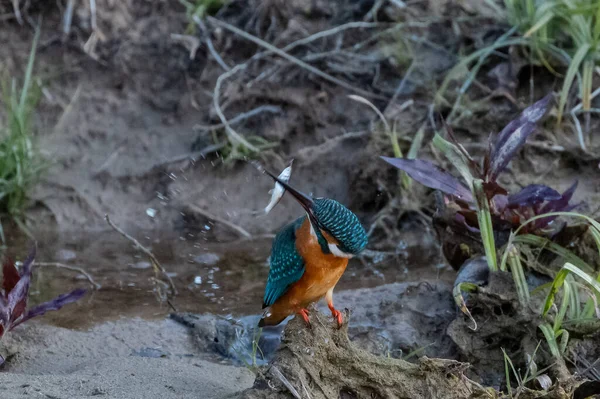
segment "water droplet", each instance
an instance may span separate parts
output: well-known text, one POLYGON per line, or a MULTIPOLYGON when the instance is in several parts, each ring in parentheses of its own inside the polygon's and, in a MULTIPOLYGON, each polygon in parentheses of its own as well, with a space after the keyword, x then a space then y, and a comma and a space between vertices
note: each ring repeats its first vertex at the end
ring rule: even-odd
POLYGON ((130 267, 136 269, 147 269, 151 267, 151 263, 146 261, 142 261, 132 264, 130 264, 130 267))
POLYGON ((146 213, 149 217, 154 218, 156 215, 157 214, 157 210, 152 208, 148 208, 147 210, 146 208, 146 213))

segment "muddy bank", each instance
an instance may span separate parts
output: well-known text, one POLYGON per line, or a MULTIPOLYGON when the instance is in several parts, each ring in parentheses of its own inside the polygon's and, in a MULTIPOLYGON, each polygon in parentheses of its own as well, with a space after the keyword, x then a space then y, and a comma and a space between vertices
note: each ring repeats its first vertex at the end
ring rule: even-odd
POLYGON ((255 376, 248 369, 204 360, 191 341, 185 328, 169 320, 152 322, 138 319, 103 324, 86 331, 75 331, 34 323, 24 326, 5 336, 0 343, 0 349, 7 357, 7 361, 0 374, 0 397, 10 399, 38 396, 57 398, 76 398, 101 397, 130 399, 153 397, 176 398, 222 398, 251 386, 255 376))
MULTIPOLYGON (((442 280, 430 281, 389 284, 373 288, 342 291, 335 295, 335 300, 339 307, 349 309, 352 321, 347 327, 348 336, 356 345, 373 354, 388 357, 423 356, 452 358, 457 356, 456 347, 446 334, 446 328, 457 315, 451 292, 451 284, 442 280)), ((191 328, 191 333, 201 351, 214 352, 241 364, 246 364, 256 361, 261 366, 271 361, 280 344, 281 334, 285 326, 267 327, 258 332, 257 325, 259 315, 233 319, 221 318, 210 314, 198 315, 186 313, 171 314, 171 318, 191 328), (258 344, 259 352, 253 346, 256 340, 258 344), (256 359, 252 358, 256 351, 256 359)), ((313 309, 329 314, 327 306, 322 303, 313 309)))
MULTIPOLYGON (((254 212, 264 207, 270 182, 245 163, 227 159, 229 144, 213 102, 217 78, 226 72, 210 52, 204 34, 194 27, 179 0, 142 3, 100 1, 97 8, 97 32, 92 32, 88 2, 76 6, 70 35, 62 35, 63 9, 55 6, 27 8, 32 20, 44 16, 36 72, 44 94, 36 118, 39 146, 53 163, 31 196, 30 223, 33 231, 52 225, 62 231, 107 229, 102 217, 107 212, 122 227, 181 232, 197 231, 212 220, 212 228, 205 237, 232 240, 241 235, 217 220, 235 223, 250 235, 271 234, 297 214, 295 204, 284 201, 266 218, 257 218, 254 212), (176 36, 194 31, 200 41, 194 52, 176 36)), ((235 0, 218 12, 218 18, 282 47, 336 26, 352 23, 360 24, 292 49, 289 53, 360 90, 372 91, 374 102, 399 129, 401 148, 406 152, 415 133, 427 118, 432 99, 431 82, 438 83, 456 60, 453 52, 468 43, 483 44, 485 23, 496 33, 497 25, 486 13, 473 15, 473 8, 447 1, 443 6, 374 7, 373 2, 341 2, 338 8, 324 2, 255 2, 249 7, 235 0), (456 20, 460 31, 450 28, 449 20, 456 20)), ((293 182, 306 192, 337 199, 353 207, 367 226, 378 218, 385 218, 385 229, 376 238, 390 237, 407 222, 399 217, 409 208, 426 207, 432 203, 426 193, 414 186, 413 198, 394 204, 400 191, 395 172, 377 161, 378 155, 392 155, 389 139, 371 124, 375 116, 368 108, 346 97, 354 91, 312 76, 305 70, 273 57, 264 57, 223 83, 220 94, 221 110, 230 121, 257 110, 263 110, 232 125, 241 136, 275 145, 252 155, 277 170, 293 158, 297 159, 293 182), (380 213, 388 204, 398 214, 380 213)), ((541 130, 534 145, 513 165, 515 176, 527 183, 534 179, 531 170, 558 189, 569 185, 574 174, 590 178, 597 169, 597 159, 572 152, 575 137, 541 130), (547 143, 556 140, 561 151, 547 143)), ((501 96, 490 96, 484 107, 461 119, 454 128, 464 144, 477 154, 481 138, 502 127, 522 107, 501 96)), ((9 18, 0 28, 0 57, 6 70, 17 77, 24 68, 34 33, 30 26, 9 18)), ((208 37, 229 68, 244 62, 263 49, 231 33, 211 26, 208 37)), ((422 154, 430 156, 427 145, 436 127, 426 124, 422 154)), ((590 203, 598 199, 598 186, 590 185, 582 191, 590 203)), ((518 100, 529 101, 524 84, 518 100)), ((486 82, 492 91, 498 82, 486 82)))
MULTIPOLYGON (((442 267, 431 231, 423 227, 433 211, 431 193, 413 184, 412 190, 401 190, 396 172, 378 162, 378 155, 391 155, 392 147, 369 109, 347 97, 357 89, 365 92, 398 130, 402 150, 408 151, 416 131, 423 127, 425 134, 420 156, 435 158, 427 145, 436 128, 432 93, 458 55, 483 47, 505 29, 483 12, 454 2, 400 8, 391 3, 342 1, 337 8, 325 1, 232 1, 217 14, 219 19, 282 48, 317 33, 349 23, 356 24, 289 50, 290 54, 346 84, 331 83, 277 57, 265 57, 223 83, 220 93, 215 93, 215 82, 224 72, 262 51, 260 47, 212 24, 205 33, 195 30, 179 1, 143 2, 127 1, 98 1, 97 31, 92 31, 86 2, 78 2, 70 35, 61 35, 62 9, 53 5, 28 10, 44 16, 37 70, 43 96, 36 122, 40 147, 53 163, 31 196, 30 226, 40 241, 55 241, 55 236, 87 234, 81 241, 43 248, 45 259, 83 267, 103 286, 71 314, 60 312, 45 319, 69 328, 89 328, 89 323, 139 315, 162 320, 170 309, 156 305, 149 262, 117 237, 91 234, 108 228, 102 219, 105 213, 153 250, 165 265, 182 292, 172 301, 179 311, 204 314, 183 319, 193 332, 184 351, 168 345, 170 334, 130 344, 130 338, 115 334, 126 345, 112 344, 105 328, 137 330, 162 328, 151 323, 128 327, 120 322, 104 324, 77 338, 105 343, 98 353, 83 344, 73 349, 51 341, 40 331, 29 353, 16 333, 6 342, 7 348, 23 346, 6 371, 17 380, 40 372, 39 388, 69 384, 75 395, 106 391, 108 397, 135 393, 121 375, 136 366, 161 396, 170 397, 164 379, 179 380, 176 393, 189 394, 188 378, 195 374, 187 360, 208 357, 245 364, 253 361, 254 315, 259 309, 267 271, 268 238, 261 245, 250 239, 272 234, 300 213, 296 204, 285 200, 267 217, 256 217, 267 201, 271 182, 245 163, 236 160, 213 100, 219 96, 221 109, 238 133, 251 141, 276 145, 252 154, 273 169, 281 169, 291 157, 297 160, 292 182, 306 192, 337 199, 356 211, 371 234, 370 248, 385 251, 387 262, 379 263, 379 255, 355 261, 341 280, 335 303, 353 311, 347 333, 303 332, 292 322, 281 347, 278 328, 265 335, 259 344, 265 359, 283 370, 295 387, 326 396, 385 395, 385 390, 408 397, 436 394, 425 387, 431 383, 466 395, 465 387, 480 392, 474 380, 500 387, 504 382, 502 347, 522 365, 533 344, 542 338, 526 316, 512 319, 514 298, 500 298, 499 307, 483 305, 473 314, 484 327, 478 336, 470 332, 462 316, 456 317, 446 268, 442 267), (99 387, 81 388, 80 379, 104 384, 95 371, 109 371, 115 352, 120 360, 115 380, 99 387), (343 366, 354 359, 384 369, 374 375, 360 368, 348 370, 349 380, 343 380, 343 366), (61 355, 75 350, 99 359, 96 363, 75 357, 76 373, 61 355), (397 359, 411 355, 452 359, 440 362, 423 359, 412 366, 397 359), (315 372, 326 363, 339 369, 325 380, 315 372), (192 29, 192 47, 176 37, 192 29), (226 67, 217 62, 207 43, 214 45, 226 67), (427 282, 376 287, 413 279, 427 282), (462 386, 454 384, 465 376, 472 378, 462 386), (40 229, 55 228, 48 238, 40 229), (378 382, 366 387, 360 378, 378 382), (392 377, 406 384, 394 387, 392 377), (57 364, 58 375, 46 367, 57 364), (473 369, 455 361, 474 363, 473 369)), ((579 155, 571 132, 556 132, 547 125, 511 164, 510 187, 542 182, 561 190, 571 185, 575 175, 590 182, 577 191, 576 198, 594 205, 600 197, 596 176, 598 158, 592 154, 579 155)), ((497 92, 500 78, 479 81, 477 91, 467 93, 472 107, 454 125, 458 137, 476 157, 483 153, 482 138, 504 126, 529 100, 528 84, 522 84, 509 97, 497 92)), ((10 74, 22 71, 34 32, 29 25, 10 20, 0 26, 0 58, 10 74)), ((40 269, 41 278, 35 288, 36 300, 63 291, 66 285, 87 285, 78 273, 40 269)), ((258 379, 255 395, 288 395, 275 378, 258 379), (259 391, 266 379, 276 391, 259 391)), ((597 358, 597 346, 589 345, 586 361, 597 358)), ((517 71, 511 84, 527 81, 524 71, 517 71)), ((53 334, 75 343, 64 330, 49 330, 53 334)), ((535 87, 549 91, 556 76, 535 87)), ((220 369, 221 375, 243 373, 242 369, 220 369)), ((213 389, 247 387, 230 384, 213 389)), ((448 105, 437 110, 446 116, 448 105)))
POLYGON ((285 332, 282 349, 277 353, 272 365, 264 376, 258 378, 253 388, 241 394, 238 398, 276 398, 285 397, 291 392, 307 394, 314 398, 353 398, 376 397, 419 398, 483 398, 495 397, 493 390, 487 390, 468 380, 464 374, 468 366, 452 360, 436 360, 423 357, 415 364, 399 359, 372 355, 350 342, 348 338, 347 324, 338 330, 332 322, 318 313, 313 313, 313 329, 308 329, 299 318, 292 321, 285 332))

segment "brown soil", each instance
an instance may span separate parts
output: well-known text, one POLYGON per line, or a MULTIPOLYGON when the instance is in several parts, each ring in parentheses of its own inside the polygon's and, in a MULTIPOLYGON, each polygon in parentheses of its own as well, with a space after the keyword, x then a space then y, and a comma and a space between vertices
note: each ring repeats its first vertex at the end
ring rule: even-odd
MULTIPOLYGON (((27 11, 32 18, 42 12, 44 20, 36 71, 44 91, 37 122, 41 150, 54 163, 32 196, 36 206, 29 211, 33 230, 55 226, 61 231, 106 228, 102 217, 106 212, 125 229, 170 231, 193 227, 208 219, 207 214, 236 224, 252 234, 272 233, 298 213, 294 203, 285 200, 267 217, 257 218, 254 212, 265 207, 271 182, 242 161, 225 167, 212 154, 190 165, 190 158, 212 144, 211 131, 196 126, 219 124, 212 101, 216 79, 224 72, 203 43, 191 58, 189 49, 170 35, 184 33, 189 24, 183 7, 175 0, 155 2, 116 2, 105 0, 97 3, 98 42, 86 54, 81 46, 91 33, 87 1, 76 7, 70 36, 61 36, 61 10, 52 6, 42 7, 35 2, 27 11), (146 216, 147 208, 158 210, 155 217, 146 216)), ((274 66, 275 58, 266 57, 224 82, 220 96, 221 108, 230 120, 261 105, 270 109, 233 126, 241 135, 258 137, 279 144, 274 150, 261 152, 264 162, 274 169, 281 169, 289 159, 296 159, 293 182, 306 192, 337 199, 354 207, 367 223, 399 189, 390 169, 376 158, 392 151, 385 137, 369 128, 374 115, 363 105, 346 98, 353 92, 311 77, 305 70, 285 63, 264 80, 260 74, 274 66)), ((389 98, 400 84, 411 60, 420 67, 405 81, 395 101, 373 99, 408 140, 427 117, 428 81, 440 78, 455 58, 443 49, 412 43, 412 53, 393 54, 396 44, 385 37, 364 48, 371 55, 360 64, 364 71, 345 71, 356 90, 371 90, 377 97, 389 98)), ((235 1, 220 11, 220 17, 255 34, 266 29, 280 47, 313 33, 355 20, 369 11, 369 2, 333 7, 325 2, 294 1, 283 4, 256 1, 254 11, 240 9, 241 4, 235 1)), ((570 150, 565 152, 547 151, 531 145, 521 155, 506 178, 521 185, 543 180, 562 190, 575 175, 586 181, 598 169, 595 157, 573 155, 574 136, 566 133, 555 138, 543 129, 536 142, 548 137, 570 150)), ((422 19, 429 15, 434 21, 406 29, 419 37, 451 47, 480 37, 471 30, 477 21, 490 23, 485 14, 465 19, 460 36, 445 35, 445 22, 450 16, 474 10, 448 4, 430 9, 410 8, 402 12, 391 7, 381 10, 380 18, 386 20, 422 19)), ((477 153, 484 137, 502 127, 520 109, 501 97, 457 124, 456 129, 468 149, 477 153)), ((33 35, 32 27, 9 20, 0 30, 2 68, 17 76, 23 71, 33 35)), ((259 50, 255 44, 217 28, 211 41, 231 67, 259 50)), ((291 53, 301 58, 316 51, 335 51, 334 35, 291 53)), ((377 31, 364 28, 344 31, 345 47, 370 39, 377 31)), ((597 184, 582 184, 577 195, 594 204, 600 188, 597 184)), ((332 59, 317 65, 330 74, 344 76, 344 71, 328 70, 340 62, 335 53, 332 59)), ((221 239, 239 234, 217 222, 214 234, 221 239)), ((224 137, 222 128, 215 130, 219 137, 224 137)))
MULTIPOLYGON (((23 26, 10 16, 13 2, 0 0, 0 67, 16 77, 23 72, 33 36, 32 23, 44 16, 36 69, 44 93, 36 119, 39 147, 53 163, 33 193, 27 221, 34 234, 87 234, 108 229, 102 217, 107 214, 128 232, 150 238, 156 233, 208 242, 224 241, 238 246, 236 239, 272 234, 300 213, 296 203, 284 200, 266 218, 255 215, 266 206, 271 182, 245 162, 223 159, 229 148, 217 153, 212 145, 225 142, 225 133, 213 103, 216 80, 225 72, 210 51, 204 34, 196 52, 173 35, 184 34, 191 24, 180 1, 97 0, 97 28, 93 36, 88 1, 77 2, 69 35, 62 35, 64 9, 53 2, 28 1, 23 26)), ((429 243, 431 236, 423 217, 432 216, 433 202, 430 192, 415 185, 410 193, 401 193, 396 172, 376 158, 393 152, 369 108, 346 97, 350 94, 369 92, 374 103, 397 129, 405 152, 414 134, 423 124, 427 132, 420 156, 436 158, 427 145, 434 132, 429 112, 435 90, 462 47, 479 48, 501 28, 483 2, 429 1, 403 8, 371 1, 234 0, 220 10, 217 18, 281 48, 297 40, 351 22, 378 21, 382 25, 348 29, 291 49, 289 53, 352 87, 325 80, 292 63, 268 54, 223 82, 218 103, 229 121, 262 106, 263 111, 231 126, 248 140, 253 136, 278 145, 257 155, 272 170, 281 170, 292 157, 295 161, 292 182, 303 191, 340 200, 358 213, 365 226, 374 228, 370 248, 390 251, 400 259, 402 233, 415 230, 429 243), (407 24, 403 32, 389 30, 399 23, 407 24)), ((504 378, 499 348, 507 343, 494 337, 498 328, 506 333, 537 334, 526 326, 499 322, 473 339, 462 320, 444 313, 450 300, 450 288, 425 294, 422 287, 393 287, 393 294, 356 291, 343 298, 356 310, 349 336, 375 353, 412 350, 430 342, 436 333, 443 336, 427 355, 455 357, 490 369, 491 375, 472 374, 463 362, 422 359, 416 364, 374 357, 350 343, 346 330, 333 331, 326 320, 312 331, 303 330, 295 320, 285 333, 284 348, 277 352, 273 363, 298 390, 311 387, 311 397, 426 397, 436 385, 440 397, 488 393, 463 375, 498 382, 504 378), (384 331, 415 331, 398 337, 374 334, 368 322, 371 316, 384 331), (410 312, 401 312, 405 299, 416 294, 410 312), (488 344, 491 337, 495 352, 478 351, 488 344), (373 293, 372 301, 363 306, 360 297, 373 293)), ((542 182, 562 191, 577 177, 581 183, 574 199, 587 201, 583 211, 594 215, 599 199, 597 138, 592 137, 588 153, 579 152, 574 134, 567 128, 556 132, 551 124, 540 129, 502 178, 511 188, 542 182)), ((456 133, 471 153, 482 155, 488 135, 499 130, 529 102, 529 71, 511 56, 509 74, 493 67, 507 62, 495 59, 483 78, 468 94, 469 112, 454 124, 456 133)), ((207 20, 211 43, 230 69, 245 62, 263 48, 207 20)), ((246 397, 275 397, 285 390, 270 371, 246 397), (261 390, 270 383, 276 390, 261 390)), ((557 86, 557 78, 537 72, 535 98, 557 86)), ((115 264, 120 260, 103 247, 95 255, 115 264)), ((432 249, 420 259, 429 267, 439 259, 432 249)), ((244 271, 236 275, 235 287, 248 276, 244 271)), ((348 287, 361 288, 360 275, 348 287)), ((515 338, 516 347, 523 350, 523 340, 515 338)), ((450 108, 442 106, 439 112, 446 117, 450 108)), ((587 348, 591 360, 595 348, 587 348)), ((592 131, 599 124, 592 118, 592 131)))

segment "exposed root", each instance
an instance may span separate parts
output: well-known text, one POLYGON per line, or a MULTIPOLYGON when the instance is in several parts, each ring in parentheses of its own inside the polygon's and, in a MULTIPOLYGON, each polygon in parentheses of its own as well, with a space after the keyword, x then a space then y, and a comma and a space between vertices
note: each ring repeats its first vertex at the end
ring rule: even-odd
POLYGON ((366 397, 428 398, 450 399, 465 398, 497 398, 501 396, 494 390, 484 388, 470 380, 464 375, 469 365, 451 360, 431 359, 424 357, 416 364, 399 359, 375 356, 355 346, 349 339, 347 333, 349 312, 345 311, 345 322, 339 331, 331 320, 316 310, 313 314, 313 329, 306 329, 301 319, 297 317, 289 323, 284 333, 283 343, 265 377, 258 377, 254 387, 242 393, 241 398, 276 398, 285 397, 291 392, 308 392, 311 398, 366 397))

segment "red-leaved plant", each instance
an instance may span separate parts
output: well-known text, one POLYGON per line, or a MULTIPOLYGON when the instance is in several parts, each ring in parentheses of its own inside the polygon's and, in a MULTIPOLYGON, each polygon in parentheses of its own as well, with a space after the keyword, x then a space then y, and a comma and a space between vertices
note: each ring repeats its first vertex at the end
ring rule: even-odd
MULTIPOLYGON (((30 309, 27 309, 27 304, 32 275, 32 267, 36 253, 35 246, 25 261, 24 261, 20 271, 16 267, 13 261, 7 257, 3 264, 3 274, 2 287, 0 290, 0 338, 7 332, 24 322, 29 320, 34 317, 42 315, 49 311, 58 310, 65 305, 73 302, 83 297, 86 291, 83 289, 77 289, 66 294, 63 294, 50 301, 38 305, 30 309)), ((0 355, 0 365, 4 360, 0 355)))
MULTIPOLYGON (((510 232, 532 217, 552 212, 570 211, 575 207, 570 202, 577 185, 577 181, 562 194, 547 186, 537 184, 527 186, 518 192, 511 194, 497 182, 497 178, 532 133, 551 105, 552 95, 550 94, 524 110, 516 119, 512 121, 499 133, 494 142, 490 142, 482 163, 478 164, 456 139, 451 129, 446 125, 446 130, 449 141, 436 134, 433 143, 452 163, 455 168, 459 171, 463 181, 426 160, 381 157, 387 162, 407 173, 413 179, 430 188, 438 190, 445 194, 444 202, 453 209, 453 217, 445 222, 450 224, 453 232, 460 235, 479 234, 479 228, 476 202, 473 193, 474 183, 479 182, 487 199, 493 226, 494 234, 510 232)), ((557 216, 548 216, 525 226, 519 232, 552 237, 560 231, 564 225, 552 223, 557 216)))

